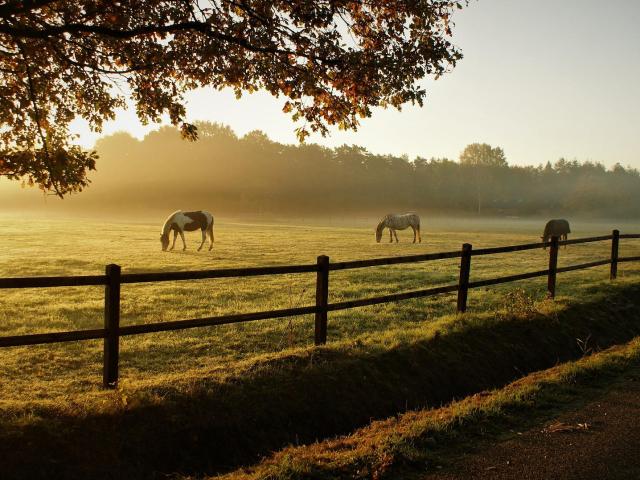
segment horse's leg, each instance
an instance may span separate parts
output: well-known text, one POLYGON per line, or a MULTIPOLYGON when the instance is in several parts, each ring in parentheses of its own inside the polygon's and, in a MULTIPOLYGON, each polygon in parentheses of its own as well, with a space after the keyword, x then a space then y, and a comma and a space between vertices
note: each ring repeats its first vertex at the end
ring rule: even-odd
POLYGON ((210 251, 213 247, 214 239, 213 228, 213 224, 212 224, 209 229, 208 231, 210 238, 210 245, 209 249, 210 251))
POLYGON ((421 243, 421 237, 420 228, 418 225, 417 230, 419 243, 421 243))
POLYGON ((204 229, 202 229, 201 232, 202 239, 201 244, 197 250, 198 251, 200 251, 202 248, 206 240, 206 230, 204 229))
POLYGON ((171 250, 173 250, 174 249, 177 236, 177 231, 175 230, 173 230, 173 243, 170 249, 171 250))
POLYGON ((417 235, 416 228, 412 225, 411 227, 413 231, 414 235, 413 243, 415 244, 416 243, 416 239, 417 235))
POLYGON ((397 236, 397 232, 394 228, 393 233, 395 237, 396 241, 397 244, 399 241, 397 236))
POLYGON ((186 249, 186 244, 184 234, 182 230, 179 230, 179 233, 181 237, 183 244, 183 251, 187 250, 186 249))
POLYGON ((390 227, 389 229, 390 235, 390 243, 394 242, 393 241, 393 231, 390 227))

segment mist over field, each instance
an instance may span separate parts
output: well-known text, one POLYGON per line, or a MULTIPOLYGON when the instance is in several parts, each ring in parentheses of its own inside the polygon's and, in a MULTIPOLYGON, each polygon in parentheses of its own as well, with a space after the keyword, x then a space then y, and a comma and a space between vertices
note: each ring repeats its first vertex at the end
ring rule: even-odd
POLYGON ((103 214, 123 218, 157 216, 179 209, 210 209, 214 214, 257 218, 310 217, 344 218, 350 216, 378 217, 388 212, 413 210, 427 215, 552 217, 635 218, 640 214, 640 175, 637 170, 616 164, 610 168, 594 162, 560 159, 525 167, 494 163, 461 163, 458 159, 401 157, 373 154, 362 147, 346 145, 332 149, 313 144, 287 145, 274 142, 258 130, 239 138, 228 126, 211 123, 199 123, 199 141, 185 142, 174 127, 164 127, 149 134, 141 141, 127 133, 119 133, 102 138, 94 145, 100 157, 96 171, 90 174, 92 184, 82 192, 61 200, 52 196, 45 197, 39 190, 4 181, 0 185, 0 201, 4 211, 79 214, 103 214))

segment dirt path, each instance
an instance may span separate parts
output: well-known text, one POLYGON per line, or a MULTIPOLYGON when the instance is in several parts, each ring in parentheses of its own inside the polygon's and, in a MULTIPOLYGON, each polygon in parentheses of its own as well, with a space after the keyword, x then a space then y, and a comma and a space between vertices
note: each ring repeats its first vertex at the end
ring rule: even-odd
POLYGON ((461 458, 449 469, 425 475, 421 480, 488 479, 552 479, 557 480, 580 479, 640 479, 640 375, 637 370, 628 375, 622 383, 614 385, 605 395, 581 408, 562 415, 551 421, 525 432, 512 439, 493 445, 461 458))

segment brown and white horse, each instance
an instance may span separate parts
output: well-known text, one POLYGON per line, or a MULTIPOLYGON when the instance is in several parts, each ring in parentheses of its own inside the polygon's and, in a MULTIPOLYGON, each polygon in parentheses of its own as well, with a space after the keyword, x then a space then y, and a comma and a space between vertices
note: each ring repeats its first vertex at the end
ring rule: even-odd
POLYGON ((206 235, 209 234, 210 238, 210 245, 209 250, 213 248, 214 236, 213 231, 214 219, 211 213, 204 211, 183 212, 179 210, 168 217, 163 226, 160 238, 162 246, 162 250, 166 251, 170 243, 169 238, 170 231, 173 231, 173 243, 170 250, 174 250, 177 235, 180 234, 183 244, 183 250, 186 250, 186 244, 183 231, 194 231, 200 229, 202 234, 202 241, 200 246, 197 250, 201 250, 206 240, 206 235))

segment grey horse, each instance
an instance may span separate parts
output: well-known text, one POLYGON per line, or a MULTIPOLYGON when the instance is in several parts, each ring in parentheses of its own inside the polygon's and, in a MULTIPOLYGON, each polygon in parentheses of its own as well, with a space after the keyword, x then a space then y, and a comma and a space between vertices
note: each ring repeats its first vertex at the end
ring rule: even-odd
POLYGON ((376 229, 376 241, 379 243, 381 239, 384 228, 389 228, 390 234, 390 242, 394 241, 392 240, 394 235, 397 243, 398 241, 396 230, 402 230, 411 227, 413 230, 414 236, 413 243, 416 243, 416 238, 421 243, 420 224, 420 217, 414 213, 408 213, 404 214, 388 214, 380 221, 376 229))

